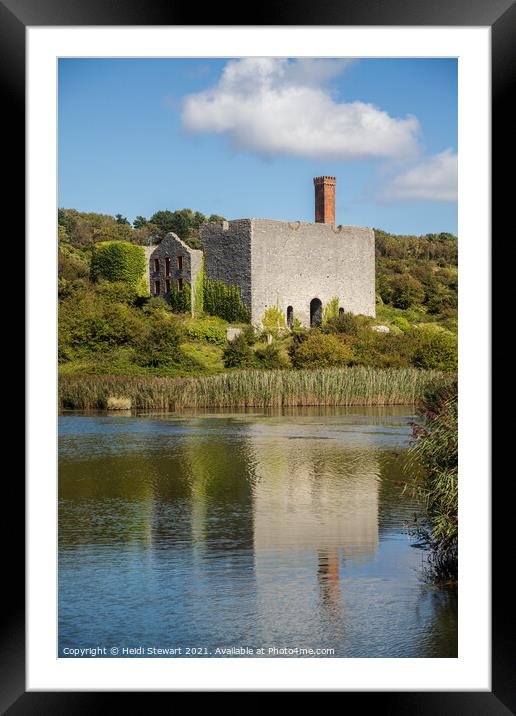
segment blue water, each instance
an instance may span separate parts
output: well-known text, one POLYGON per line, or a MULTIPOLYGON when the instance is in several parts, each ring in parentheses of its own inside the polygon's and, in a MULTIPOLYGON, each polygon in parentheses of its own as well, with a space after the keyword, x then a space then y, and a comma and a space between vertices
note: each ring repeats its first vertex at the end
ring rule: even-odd
POLYGON ((156 414, 67 414, 60 416, 59 531, 59 657, 217 657, 221 656, 442 657, 457 656, 457 592, 428 584, 425 578, 425 552, 416 546, 406 527, 422 506, 402 485, 413 416, 406 408, 356 409, 289 410, 287 415, 264 411, 192 415, 156 414))

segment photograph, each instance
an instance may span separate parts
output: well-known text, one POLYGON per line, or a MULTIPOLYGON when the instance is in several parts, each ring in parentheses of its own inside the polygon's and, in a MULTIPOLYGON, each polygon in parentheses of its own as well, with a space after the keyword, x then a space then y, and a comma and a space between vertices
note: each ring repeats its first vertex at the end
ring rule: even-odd
POLYGON ((458 659, 459 490, 458 485, 458 336, 459 330, 458 57, 238 56, 219 57, 58 57, 57 62, 57 312, 58 330, 57 659, 458 659))

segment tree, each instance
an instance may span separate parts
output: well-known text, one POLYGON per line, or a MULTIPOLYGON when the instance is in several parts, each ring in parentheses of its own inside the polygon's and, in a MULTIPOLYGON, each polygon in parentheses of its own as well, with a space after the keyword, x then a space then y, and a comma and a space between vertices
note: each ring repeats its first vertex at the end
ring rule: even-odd
POLYGON ((134 219, 133 224, 133 228, 136 229, 140 229, 144 227, 149 223, 147 219, 140 215, 134 219))
POLYGON ((424 288, 420 281, 419 281, 407 273, 396 276, 391 280, 391 299, 394 306, 398 308, 405 309, 409 308, 414 305, 419 304, 424 300, 425 294, 424 288))

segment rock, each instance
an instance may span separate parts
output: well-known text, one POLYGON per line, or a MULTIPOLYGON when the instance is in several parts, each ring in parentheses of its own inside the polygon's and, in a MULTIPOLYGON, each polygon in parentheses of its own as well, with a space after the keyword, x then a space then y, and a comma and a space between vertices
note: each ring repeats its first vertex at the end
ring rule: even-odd
POLYGON ((376 326, 372 326, 372 330, 383 333, 390 333, 390 329, 388 326, 382 325, 378 325, 376 326))
POLYGON ((234 340, 238 335, 242 334, 243 330, 242 328, 234 328, 231 327, 227 328, 227 340, 230 341, 234 340))

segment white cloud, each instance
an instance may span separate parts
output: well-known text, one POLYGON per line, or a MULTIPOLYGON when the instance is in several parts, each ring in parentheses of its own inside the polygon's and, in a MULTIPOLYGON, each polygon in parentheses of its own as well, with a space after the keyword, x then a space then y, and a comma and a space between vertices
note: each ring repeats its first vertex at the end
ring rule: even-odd
POLYGON ((184 100, 182 118, 184 126, 192 132, 227 134, 234 148, 267 155, 282 154, 319 159, 345 160, 375 158, 412 158, 418 151, 419 122, 415 117, 395 118, 371 104, 360 102, 336 102, 328 85, 329 80, 342 73, 354 60, 294 60, 267 58, 247 58, 229 61, 225 66, 221 78, 215 86, 205 91, 187 96, 184 100))
POLYGON ((458 171, 457 154, 450 149, 446 150, 423 160, 414 166, 394 177, 381 193, 382 198, 389 200, 422 200, 452 202, 457 201, 458 191, 458 171))

